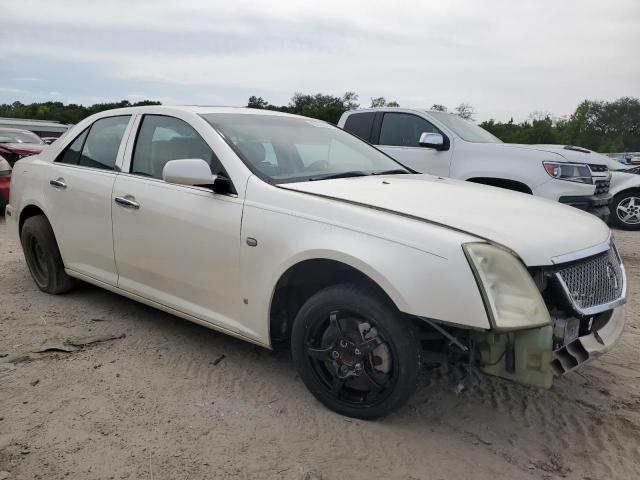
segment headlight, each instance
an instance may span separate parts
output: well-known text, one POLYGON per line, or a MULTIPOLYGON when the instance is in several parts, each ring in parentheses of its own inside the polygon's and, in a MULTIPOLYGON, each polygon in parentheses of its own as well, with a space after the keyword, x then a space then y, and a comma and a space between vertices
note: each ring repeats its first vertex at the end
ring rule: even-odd
POLYGON ((593 182, 590 168, 584 164, 566 163, 545 161, 543 164, 545 170, 551 177, 559 179, 581 183, 592 184, 593 182))
POLYGON ((487 243, 468 243, 463 245, 464 251, 471 266, 481 291, 493 327, 500 330, 506 330, 538 327, 550 323, 550 316, 542 297, 528 271, 519 259, 505 250, 487 243))

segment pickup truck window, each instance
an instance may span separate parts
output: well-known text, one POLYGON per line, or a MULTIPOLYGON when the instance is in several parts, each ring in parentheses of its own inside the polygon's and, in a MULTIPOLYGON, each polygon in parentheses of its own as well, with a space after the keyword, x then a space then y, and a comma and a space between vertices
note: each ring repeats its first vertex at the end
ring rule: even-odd
POLYGON ((281 183, 374 174, 392 171, 396 173, 411 173, 406 168, 383 153, 357 138, 330 124, 320 121, 311 119, 270 115, 225 114, 202 115, 225 139, 253 172, 261 178, 272 183, 281 183))
POLYGON ((353 113, 348 116, 343 129, 349 132, 368 142, 371 142, 371 131, 375 114, 374 110, 371 112, 353 113))
POLYGON ((224 169, 212 150, 197 132, 187 123, 177 118, 163 115, 145 115, 140 126, 135 145, 130 173, 161 179, 164 166, 169 160, 186 159, 202 159, 209 164, 213 174, 224 174, 224 169))
POLYGON ((392 113, 388 112, 384 114, 380 134, 379 145, 411 147, 419 147, 419 139, 422 133, 440 133, 439 130, 426 120, 416 115, 405 113, 392 113))
POLYGON ((502 141, 487 131, 470 121, 462 118, 457 115, 441 112, 430 111, 429 114, 432 115, 455 133, 461 138, 466 141, 477 143, 502 143, 502 141))

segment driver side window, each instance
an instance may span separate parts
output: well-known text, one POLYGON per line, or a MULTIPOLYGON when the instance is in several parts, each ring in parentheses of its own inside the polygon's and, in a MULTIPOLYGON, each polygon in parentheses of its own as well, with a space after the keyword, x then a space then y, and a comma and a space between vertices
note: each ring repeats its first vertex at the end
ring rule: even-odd
POLYGON ((426 120, 416 115, 404 113, 385 113, 383 118, 378 145, 410 147, 419 147, 419 139, 422 133, 440 133, 439 130, 426 120))
POLYGON ((209 146, 195 130, 187 123, 177 118, 159 115, 145 115, 139 128, 132 159, 131 173, 154 178, 161 179, 164 166, 169 160, 186 159, 202 159, 208 163, 213 174, 225 174, 221 164, 209 146))

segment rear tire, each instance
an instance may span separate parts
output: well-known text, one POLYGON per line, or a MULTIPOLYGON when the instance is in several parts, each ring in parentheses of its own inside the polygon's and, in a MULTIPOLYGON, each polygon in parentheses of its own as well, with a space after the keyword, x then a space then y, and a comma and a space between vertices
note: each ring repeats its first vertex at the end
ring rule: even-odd
POLYGON ((420 363, 420 352, 419 343, 415 337, 413 324, 377 293, 353 284, 341 284, 323 289, 311 297, 300 309, 293 324, 291 343, 293 361, 302 380, 313 395, 328 408, 346 416, 367 419, 374 419, 385 415, 403 405, 415 390, 420 363))
POLYGON ((611 213, 609 219, 610 224, 618 228, 629 230, 640 230, 640 190, 626 190, 615 195, 611 202, 611 213))
POLYGON ((52 294, 60 294, 71 290, 75 285, 75 279, 66 274, 54 233, 46 217, 42 215, 37 215, 28 218, 23 225, 21 233, 21 242, 27 265, 36 284, 40 290, 52 294))

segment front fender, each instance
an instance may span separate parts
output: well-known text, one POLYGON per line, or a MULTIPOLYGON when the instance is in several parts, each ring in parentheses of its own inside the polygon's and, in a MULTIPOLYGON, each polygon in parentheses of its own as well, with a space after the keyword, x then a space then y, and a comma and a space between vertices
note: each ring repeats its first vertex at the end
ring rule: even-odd
POLYGON ((274 290, 281 276, 292 266, 305 260, 326 259, 343 263, 363 273, 383 289, 400 311, 470 328, 489 329, 489 324, 480 293, 461 246, 463 242, 478 240, 472 236, 435 225, 361 207, 277 188, 256 180, 248 185, 241 232, 242 244, 240 257, 241 287, 244 308, 241 321, 264 343, 268 344, 270 307, 274 290), (248 246, 246 240, 249 236, 257 241, 257 246, 248 246), (292 204, 296 206, 295 211, 289 209, 292 204))

